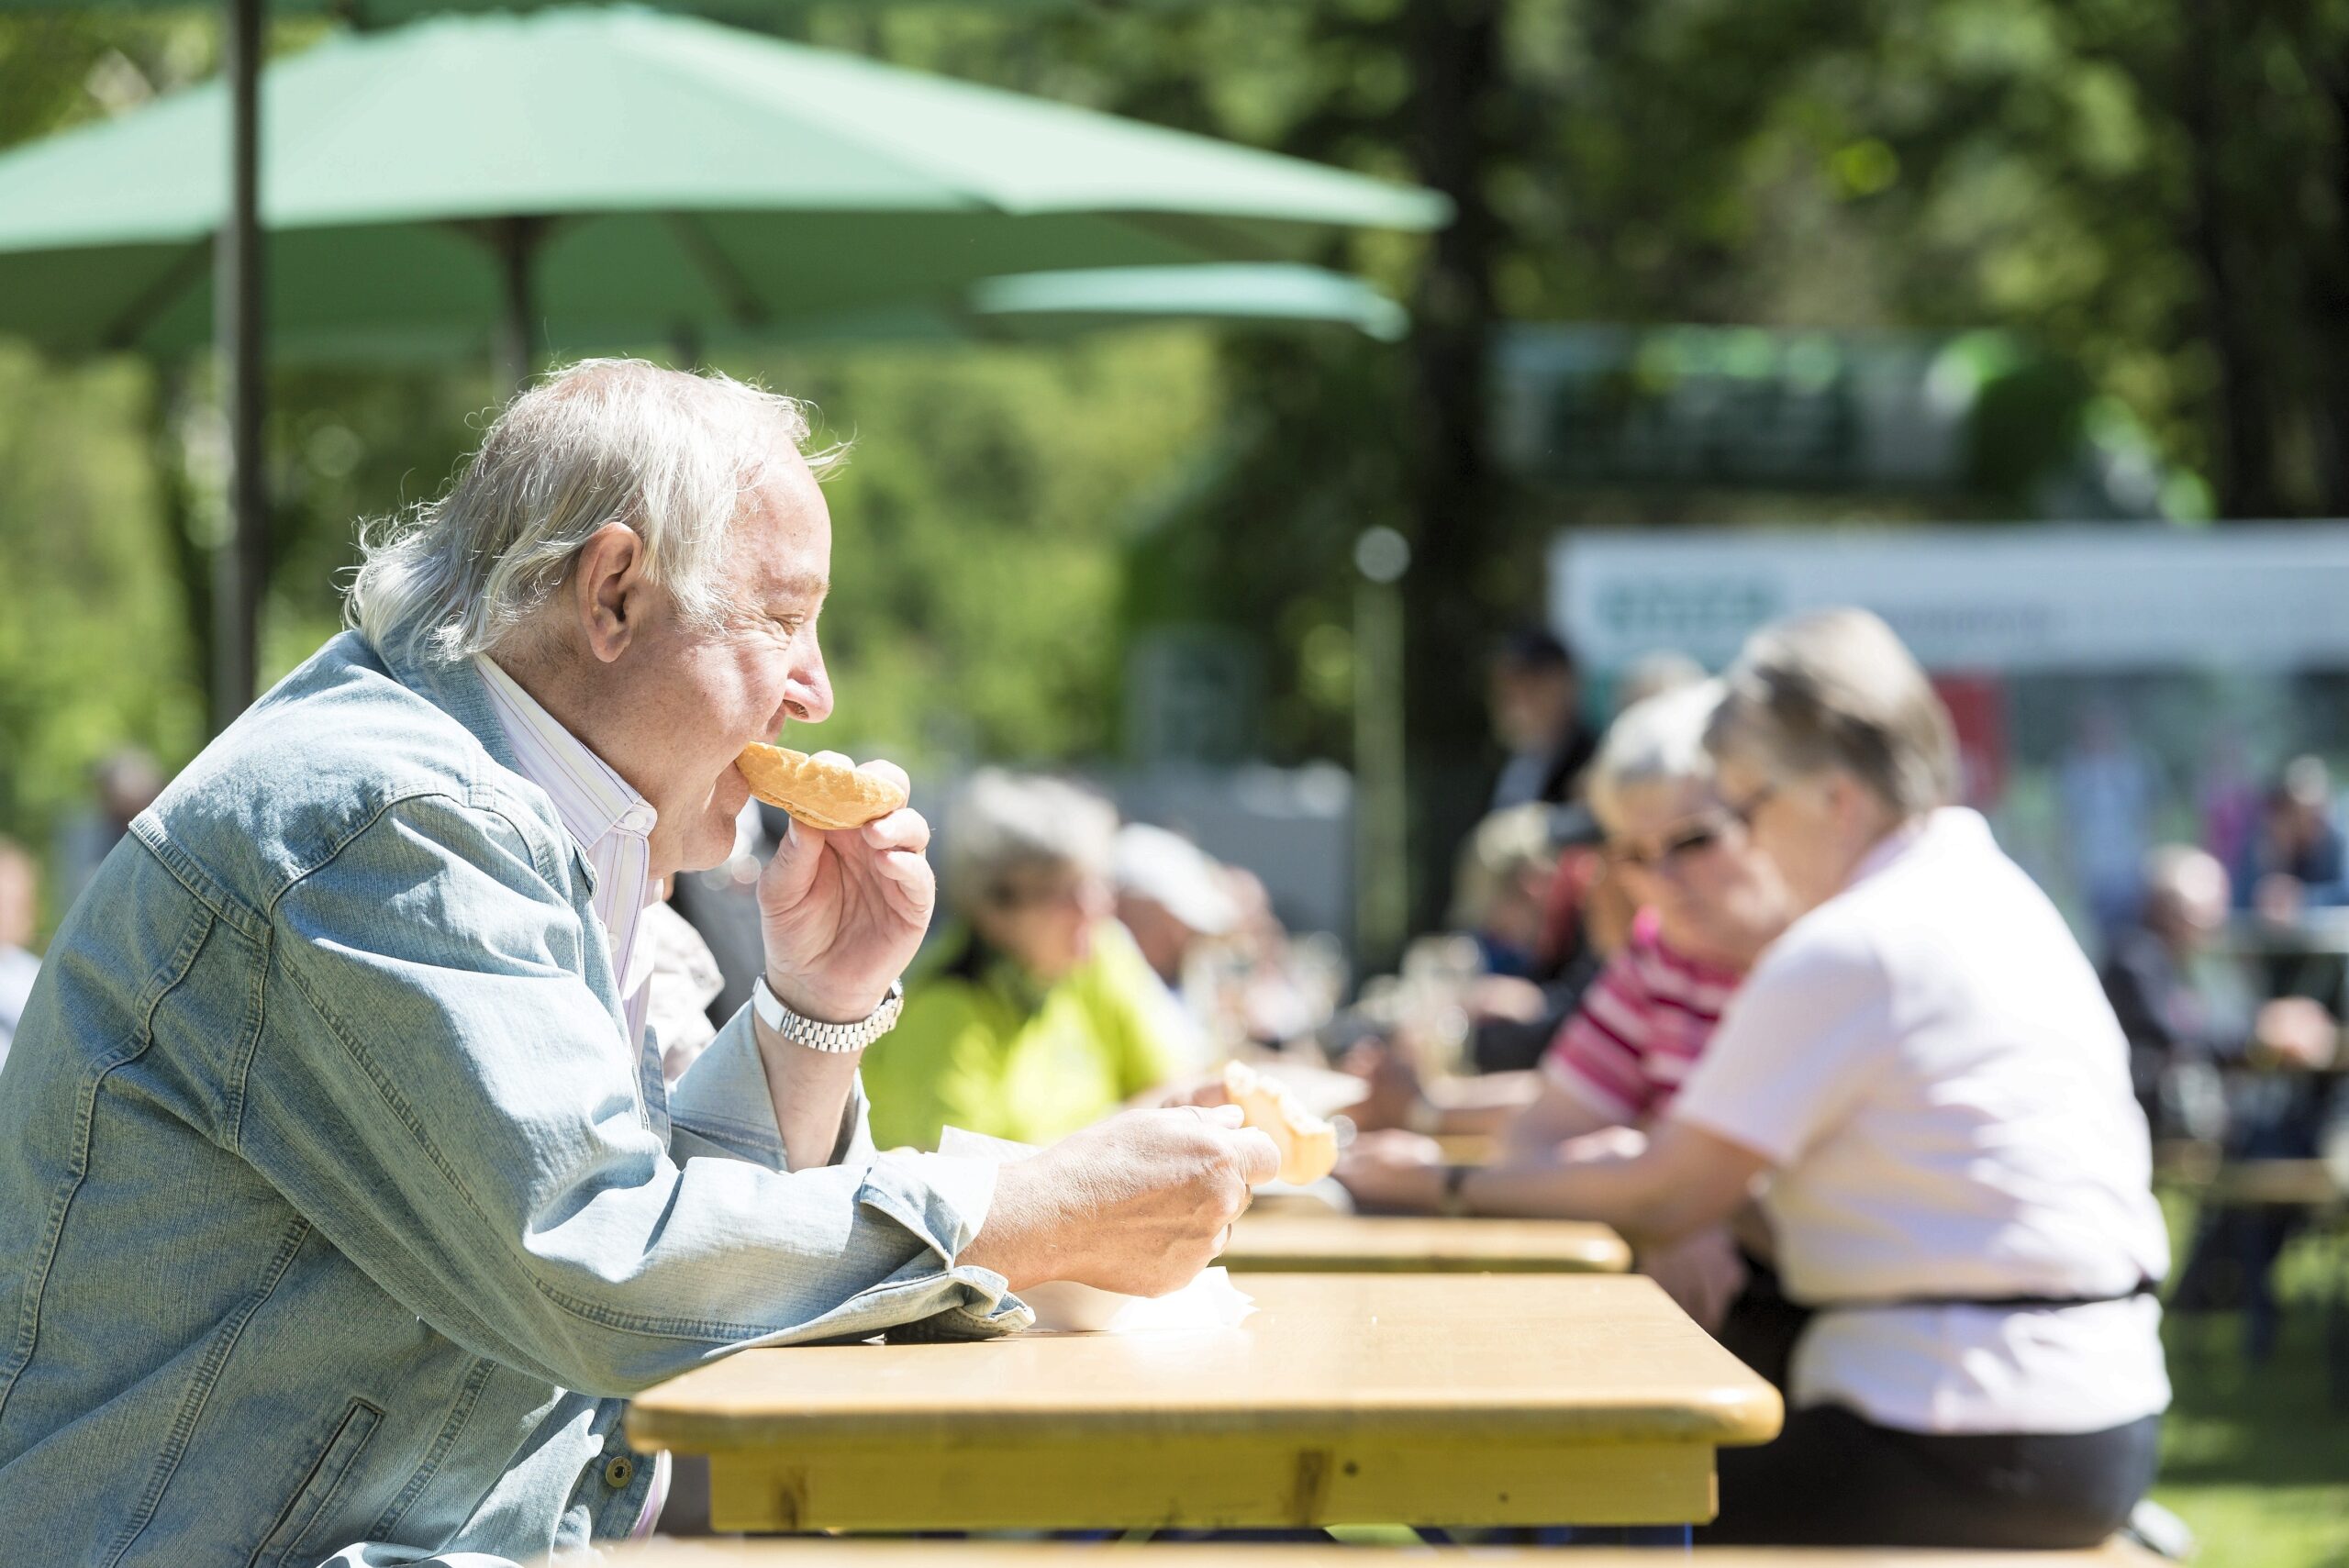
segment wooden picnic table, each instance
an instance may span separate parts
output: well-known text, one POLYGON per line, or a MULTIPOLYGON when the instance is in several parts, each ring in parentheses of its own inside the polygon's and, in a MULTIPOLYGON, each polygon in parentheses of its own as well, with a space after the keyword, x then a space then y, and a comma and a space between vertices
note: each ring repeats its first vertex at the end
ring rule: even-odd
POLYGON ((1715 1448, 1768 1441, 1782 1419, 1778 1395, 1700 1330, 1648 1279, 1618 1275, 1262 1274, 1243 1282, 1260 1309, 1235 1328, 1129 1334, 1027 1334, 976 1343, 800 1347, 747 1351, 649 1390, 629 1410, 632 1443, 710 1456, 713 1525, 719 1529, 966 1529, 1315 1527, 1360 1523, 1476 1525, 1692 1523, 1713 1516, 1715 1448))
MULTIPOLYGON (((888 1541, 794 1539, 787 1540, 660 1540, 603 1547, 613 1568, 1084 1568, 1110 1553, 1120 1568, 1367 1568, 1397 1562, 1425 1565, 1434 1551, 1277 1542, 1165 1543, 1130 1550, 1116 1543, 1017 1541, 888 1541)), ((2098 1547, 2070 1551, 1931 1551, 1855 1548, 1706 1548, 1693 1557, 1645 1548, 1579 1547, 1562 1559, 1553 1546, 1479 1547, 1461 1557, 1479 1568, 1664 1568, 1677 1562, 1698 1568, 2157 1568, 2164 1560, 2117 1537, 2098 1547)))
POLYGON ((2207 1195, 2213 1201, 2239 1205, 2273 1205, 2321 1208, 2349 1204, 2349 1186, 2325 1160, 2310 1158, 2234 1160, 2221 1162, 2211 1179, 2207 1195))
POLYGON ((1353 1215, 1291 1207, 1242 1216, 1219 1262, 1234 1272, 1274 1273, 1558 1273, 1625 1272, 1631 1265, 1631 1250, 1615 1231, 1601 1224, 1570 1220, 1353 1215))

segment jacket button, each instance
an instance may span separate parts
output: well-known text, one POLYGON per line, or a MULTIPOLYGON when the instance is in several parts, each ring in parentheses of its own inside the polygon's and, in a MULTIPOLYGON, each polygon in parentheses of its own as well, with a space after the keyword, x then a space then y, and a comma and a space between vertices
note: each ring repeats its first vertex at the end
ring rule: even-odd
POLYGON ((614 1455, 607 1462, 604 1470, 604 1477, 607 1485, 615 1490, 626 1487, 633 1477, 634 1466, 632 1460, 625 1455, 614 1455))

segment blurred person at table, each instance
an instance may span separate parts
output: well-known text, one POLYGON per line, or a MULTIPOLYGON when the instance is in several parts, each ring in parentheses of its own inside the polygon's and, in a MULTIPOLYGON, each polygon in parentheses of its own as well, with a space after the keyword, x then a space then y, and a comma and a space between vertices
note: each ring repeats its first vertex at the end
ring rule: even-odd
POLYGON ((30 855, 15 841, 0 837, 0 1066, 5 1066, 10 1045, 40 966, 32 951, 38 915, 38 869, 30 855))
POLYGON ((1215 1055, 1208 1020, 1194 1009, 1195 961, 1211 945, 1237 933, 1243 915, 1225 870, 1189 840, 1163 827, 1130 822, 1119 828, 1110 859, 1116 917, 1161 984, 1161 1000, 1168 1014, 1168 1038, 1178 1044, 1184 1072, 1205 1071, 1215 1055))
POLYGON ((104 757, 91 771, 92 801, 88 807, 67 821, 60 830, 56 843, 61 908, 69 908, 140 812, 152 804, 165 785, 165 773, 150 753, 138 746, 122 746, 104 757))
MULTIPOLYGON (((1720 682, 1709 682, 1667 692, 1628 708, 1609 729, 1586 778, 1588 804, 1606 830, 1607 859, 1637 909, 1626 941, 1555 1036, 1517 1108, 1496 1116, 1492 1101, 1443 1108, 1419 1124, 1440 1132, 1499 1131, 1505 1167, 1533 1170, 1549 1164, 1561 1143, 1612 1127, 1648 1127, 1663 1115, 1700 1056, 1742 974, 1787 925, 1789 897, 1774 863, 1759 852, 1714 791, 1714 764, 1705 743, 1708 722, 1722 695, 1720 682)), ((1718 1329, 1746 1272, 1725 1229, 1716 1225, 1672 1246, 1643 1249, 1642 1262, 1704 1327, 1718 1329)), ((1363 1195, 1375 1196, 1375 1175, 1363 1195)))
POLYGON ((884 1145, 933 1149, 944 1126, 1025 1142, 1049 1141, 1089 1124, 1184 1074, 1191 1052, 1165 1001, 1165 988, 1115 915, 1110 876, 1118 824, 1115 809, 1099 796, 1061 779, 985 769, 972 778, 948 815, 943 891, 956 920, 907 985, 906 1006, 885 1051, 875 1051, 864 1067, 875 1139, 884 1145))
POLYGON ((2236 902, 2273 925, 2289 925, 2307 909, 2349 903, 2349 862, 2341 832, 2333 821, 2329 770, 2321 758, 2307 754, 2288 762, 2266 797, 2266 807, 2236 882, 2236 902))
POLYGON ((628 1398, 742 1348, 907 1332, 928 1340, 994 1338, 1032 1321, 1017 1291, 1052 1278, 1161 1295, 1194 1278, 1278 1152, 1225 1110, 1130 1113, 1011 1166, 874 1151, 857 1067, 887 1029, 934 903, 926 820, 908 806, 852 830, 790 827, 757 877, 764 964, 753 995, 668 1089, 651 1029, 646 907, 676 873, 724 861, 750 788, 736 762, 745 743, 827 718, 834 704, 818 629, 834 553, 804 405, 736 382, 627 361, 584 361, 519 392, 445 495, 367 537, 341 632, 237 718, 135 822, 58 930, 17 1032, 0 1095, 0 1312, 19 1324, 0 1411, 0 1558, 131 1568, 235 1563, 492 1567, 594 1557, 593 1540, 651 1530, 667 1467, 626 1443, 628 1398))
POLYGON ((2146 856, 2140 914, 2118 937, 2099 976, 2131 1049, 2132 1084, 2154 1136, 2217 1140, 2226 1136, 2231 1119, 2220 1070, 2242 1068, 2310 1069, 2330 1064, 2337 1025, 2321 1004, 2303 996, 2279 996, 2252 1007, 2248 996, 2221 983, 2206 961, 2231 906, 2230 878, 2217 857, 2193 845, 2160 845, 2146 856))
POLYGON ((1707 731, 1721 796, 1781 873, 1798 916, 1750 972, 1701 1058, 1650 1134, 1605 1132, 1564 1145, 1552 1167, 1449 1173, 1359 1151, 1344 1175, 1360 1192, 1452 1195, 1472 1213, 1572 1215, 1606 1221, 1635 1239, 1669 1241, 1725 1219, 1761 1189, 1787 1293, 1804 1310, 1785 1353, 1788 1418, 1776 1442, 1719 1455, 1720 1514, 1709 1540, 2047 1549, 2095 1545, 2126 1519, 2152 1477, 2167 1390, 2154 1286, 2168 1266, 2143 1121, 2131 1095, 2126 1043, 2089 964, 2053 906, 1954 797, 1958 763, 1950 718, 1905 647, 1871 614, 1839 609, 1765 627, 1747 644, 1707 731))
POLYGON ((2149 820, 2157 789, 2153 763, 2131 735, 2119 706, 2100 699, 2080 710, 2074 741, 2057 767, 2056 785, 2063 810, 2065 846, 2074 880, 2086 899, 2097 934, 2107 945, 2132 920, 2141 891, 2141 865, 2150 840, 2149 820))
POLYGON ((1566 645, 1545 628, 1525 628, 1508 637, 1497 650, 1489 667, 1487 695, 1493 729, 1508 755, 1489 794, 1487 815, 1532 803, 1563 803, 1577 795, 1582 773, 1596 750, 1596 739, 1581 718, 1581 687, 1575 659, 1566 645))

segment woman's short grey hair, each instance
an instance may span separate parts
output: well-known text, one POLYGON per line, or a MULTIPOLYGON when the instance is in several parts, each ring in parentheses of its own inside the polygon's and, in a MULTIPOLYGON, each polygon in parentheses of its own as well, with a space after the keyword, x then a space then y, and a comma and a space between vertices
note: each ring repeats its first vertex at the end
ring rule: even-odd
MULTIPOLYGON (((807 404, 716 374, 670 371, 640 360, 585 360, 550 374, 517 396, 495 420, 462 473, 442 497, 362 530, 362 562, 347 596, 344 618, 381 652, 452 660, 493 650, 528 621, 567 578, 581 547, 609 522, 624 523, 644 540, 651 580, 667 589, 688 624, 714 630, 729 605, 723 547, 746 496, 764 484, 782 450, 802 451, 811 434, 807 404)), ((803 455, 819 478, 840 465, 843 448, 803 455)))
POLYGON ((1854 777, 1903 818, 1951 803, 1961 794, 1958 754, 1950 715, 1911 654, 1880 618, 1862 609, 1843 608, 1805 614, 1773 623, 1754 634, 1725 675, 1727 691, 1710 723, 1707 741, 1717 756, 1733 753, 1750 757, 1769 773, 1799 777, 1838 769, 1854 777))
POLYGON ((944 887, 951 906, 965 916, 1016 901, 1022 885, 1041 875, 1060 875, 1074 870, 1106 877, 1111 858, 1119 815, 1109 802, 1080 785, 1054 777, 985 769, 973 775, 949 808, 943 835, 944 887))
POLYGON ((1585 795, 1592 812, 1610 833, 1624 830, 1628 794, 1660 784, 1709 784, 1715 770, 1707 744, 1708 726, 1726 690, 1721 681, 1702 679, 1641 700, 1625 708, 1610 726, 1586 775, 1585 795))

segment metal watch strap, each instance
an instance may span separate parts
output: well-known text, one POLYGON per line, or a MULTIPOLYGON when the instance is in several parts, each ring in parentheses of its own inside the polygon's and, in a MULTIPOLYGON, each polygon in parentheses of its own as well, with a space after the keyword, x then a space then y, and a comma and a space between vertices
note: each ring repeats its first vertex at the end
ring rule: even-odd
POLYGON ((760 1022, 785 1040, 824 1053, 848 1053, 862 1051, 893 1028, 903 1006, 904 991, 901 980, 894 980, 881 1003, 864 1018, 845 1023, 828 1023, 809 1018, 783 1005, 762 974, 754 983, 751 1006, 760 1022))

